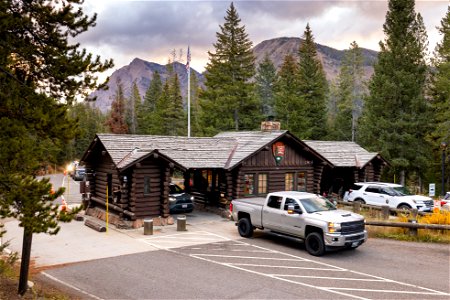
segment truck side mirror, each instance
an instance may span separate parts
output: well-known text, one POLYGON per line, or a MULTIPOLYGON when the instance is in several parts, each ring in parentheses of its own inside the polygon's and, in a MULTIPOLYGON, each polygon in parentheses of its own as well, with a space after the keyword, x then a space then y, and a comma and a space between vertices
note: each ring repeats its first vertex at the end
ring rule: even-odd
POLYGON ((302 213, 301 209, 295 209, 295 206, 291 204, 288 205, 288 211, 287 209, 288 214, 302 214, 302 213))

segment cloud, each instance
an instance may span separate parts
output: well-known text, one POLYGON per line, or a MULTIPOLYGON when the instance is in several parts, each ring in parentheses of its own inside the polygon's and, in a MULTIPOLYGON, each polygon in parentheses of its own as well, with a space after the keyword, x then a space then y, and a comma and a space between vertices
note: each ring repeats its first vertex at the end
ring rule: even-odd
MULTIPOLYGON (((216 34, 223 22, 231 1, 164 1, 86 0, 84 7, 87 14, 98 13, 97 26, 80 36, 77 41, 89 51, 100 55, 104 58, 114 58, 117 69, 128 64, 136 57, 162 64, 166 63, 173 49, 186 51, 187 45, 191 45, 192 59, 191 66, 202 72, 208 60, 207 50, 214 51, 213 43, 217 41, 216 34)), ((311 26, 316 42, 339 49, 347 49, 354 40, 362 47, 378 50, 378 42, 384 39, 383 26, 387 9, 387 1, 241 1, 233 1, 242 22, 254 45, 265 40, 284 36, 293 37, 301 37, 308 22, 311 26)), ((432 48, 439 39, 435 28, 446 13, 448 2, 444 1, 416 1, 416 11, 421 13, 428 31, 432 48)))

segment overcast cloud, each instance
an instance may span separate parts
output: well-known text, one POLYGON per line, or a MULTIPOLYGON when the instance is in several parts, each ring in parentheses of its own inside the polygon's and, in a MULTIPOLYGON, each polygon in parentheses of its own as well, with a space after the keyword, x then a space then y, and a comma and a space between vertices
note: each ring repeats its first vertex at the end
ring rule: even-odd
MULTIPOLYGON (((208 59, 207 51, 214 51, 213 45, 216 41, 216 32, 220 31, 219 26, 223 24, 225 15, 232 1, 158 1, 106 0, 86 0, 84 5, 86 14, 98 13, 96 26, 80 36, 77 40, 82 47, 95 54, 101 55, 102 59, 114 58, 116 70, 128 64, 136 57, 162 64, 167 63, 172 49, 185 51, 190 44, 192 56, 191 66, 198 71, 203 71, 208 59)), ((387 10, 387 0, 359 1, 361 0, 345 1, 240 1, 233 2, 250 38, 255 45, 265 40, 281 37, 301 37, 308 21, 312 30, 316 42, 338 49, 347 49, 352 41, 356 41, 360 47, 377 50, 379 41, 385 39, 382 28, 387 10)), ((427 29, 430 44, 429 51, 433 50, 437 42, 442 40, 436 29, 447 12, 448 0, 416 0, 416 11, 422 15, 427 29)), ((182 59, 186 60, 184 52, 182 59)))

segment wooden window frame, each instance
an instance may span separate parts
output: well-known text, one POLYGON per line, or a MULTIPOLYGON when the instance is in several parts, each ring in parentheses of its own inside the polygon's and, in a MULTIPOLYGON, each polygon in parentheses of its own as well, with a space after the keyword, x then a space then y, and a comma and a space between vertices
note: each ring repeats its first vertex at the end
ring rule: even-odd
POLYGON ((256 183, 257 189, 257 195, 264 195, 268 193, 268 182, 269 184, 268 177, 268 173, 258 173, 257 176, 257 185, 256 183), (261 180, 261 176, 265 176, 265 180, 261 180), (263 192, 262 190, 261 192, 261 188, 264 188, 263 192))

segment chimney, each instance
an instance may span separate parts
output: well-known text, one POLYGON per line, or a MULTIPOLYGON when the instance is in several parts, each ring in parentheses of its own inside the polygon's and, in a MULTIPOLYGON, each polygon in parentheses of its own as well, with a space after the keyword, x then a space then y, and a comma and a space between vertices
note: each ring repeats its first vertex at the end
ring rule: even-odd
POLYGON ((269 132, 279 130, 281 129, 281 125, 280 122, 274 121, 273 120, 273 116, 269 116, 265 122, 264 120, 261 124, 261 131, 264 132, 269 132))

